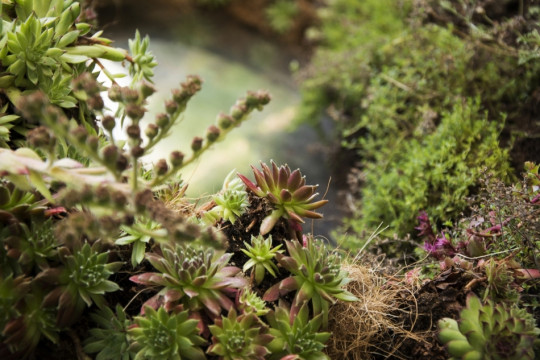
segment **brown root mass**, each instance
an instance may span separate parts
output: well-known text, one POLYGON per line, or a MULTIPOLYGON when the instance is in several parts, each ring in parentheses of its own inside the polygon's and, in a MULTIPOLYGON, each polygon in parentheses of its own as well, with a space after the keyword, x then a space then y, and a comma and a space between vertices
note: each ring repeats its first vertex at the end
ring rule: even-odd
POLYGON ((412 293, 412 289, 404 284, 389 284, 387 279, 371 268, 356 264, 343 265, 343 269, 349 273, 350 282, 346 289, 359 298, 358 302, 346 302, 340 301, 331 307, 329 315, 329 330, 333 334, 327 344, 326 352, 332 360, 345 359, 358 360, 373 359, 376 353, 384 357, 391 356, 404 338, 412 338, 419 341, 418 336, 406 329, 400 316, 396 315, 401 312, 403 307, 408 307, 406 300, 400 295, 404 292, 412 293))
POLYGON ((403 279, 381 274, 382 267, 366 266, 358 264, 346 264, 342 267, 349 273, 350 282, 347 286, 348 290, 360 299, 356 302, 337 302, 329 311, 329 330, 332 334, 327 344, 326 352, 332 360, 426 359, 433 360, 444 360, 449 358, 448 352, 437 338, 437 323, 441 318, 448 317, 457 319, 473 282, 470 274, 459 268, 451 268, 441 273, 432 280, 427 280, 419 287, 409 284, 403 279))

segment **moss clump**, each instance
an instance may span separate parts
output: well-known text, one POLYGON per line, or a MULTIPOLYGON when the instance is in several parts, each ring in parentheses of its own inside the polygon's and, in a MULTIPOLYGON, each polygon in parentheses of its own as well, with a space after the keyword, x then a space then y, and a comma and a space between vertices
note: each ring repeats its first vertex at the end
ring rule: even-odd
MULTIPOLYGON (((302 88, 304 99, 298 120, 316 122, 324 110, 335 120, 337 133, 343 148, 352 150, 356 157, 356 176, 361 188, 357 195, 356 212, 347 221, 347 231, 371 233, 381 223, 389 226, 385 235, 397 234, 400 238, 413 231, 415 218, 419 210, 425 210, 440 223, 453 219, 467 205, 463 199, 478 185, 479 174, 487 168, 504 181, 512 177, 508 152, 501 147, 500 136, 507 125, 526 113, 525 105, 534 93, 540 72, 540 63, 528 60, 516 47, 525 42, 505 41, 500 34, 504 25, 487 25, 473 17, 465 18, 466 8, 441 9, 437 3, 425 2, 423 7, 412 7, 410 1, 364 1, 336 0, 325 9, 319 36, 322 41, 316 53, 302 88), (468 32, 460 27, 464 22, 480 30, 468 32), (435 17, 438 11, 449 13, 447 17, 435 17)), ((525 18, 532 23, 537 13, 527 8, 525 18)), ((362 244, 363 240, 348 240, 345 246, 356 247, 362 244)), ((523 26, 518 30, 525 34, 533 31, 534 26, 523 26)), ((500 18, 501 23, 510 24, 512 19, 500 18)))

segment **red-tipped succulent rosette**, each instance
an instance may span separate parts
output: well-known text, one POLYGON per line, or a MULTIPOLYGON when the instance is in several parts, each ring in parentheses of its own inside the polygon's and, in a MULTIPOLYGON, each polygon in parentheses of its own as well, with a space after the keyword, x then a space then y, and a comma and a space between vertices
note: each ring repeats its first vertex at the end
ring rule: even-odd
POLYGON ((315 219, 323 218, 322 214, 312 211, 325 205, 328 201, 324 199, 317 201, 313 200, 319 195, 316 193, 317 185, 305 185, 305 178, 298 169, 291 172, 290 168, 286 165, 278 166, 271 160, 271 168, 261 162, 262 171, 252 166, 256 182, 255 184, 245 176, 238 174, 249 190, 259 197, 268 199, 274 205, 275 209, 267 216, 263 219, 260 229, 261 236, 270 232, 278 220, 283 217, 297 223, 304 223, 303 217, 315 219))

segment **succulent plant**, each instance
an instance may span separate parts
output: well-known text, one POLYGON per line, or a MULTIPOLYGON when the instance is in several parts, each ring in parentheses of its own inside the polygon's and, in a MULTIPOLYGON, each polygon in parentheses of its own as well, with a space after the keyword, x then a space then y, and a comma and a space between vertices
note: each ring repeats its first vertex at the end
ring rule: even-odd
POLYGON ((203 214, 204 220, 208 223, 213 224, 220 220, 229 221, 233 224, 235 223, 236 219, 244 213, 249 205, 248 195, 244 188, 242 181, 237 178, 232 179, 236 170, 232 170, 226 177, 221 191, 212 197, 213 201, 217 204, 213 208, 203 214))
POLYGON ((115 241, 115 245, 125 245, 132 244, 133 246, 131 253, 131 263, 133 267, 141 263, 144 258, 146 246, 152 238, 152 233, 160 230, 160 225, 153 221, 149 220, 145 222, 141 220, 130 226, 122 226, 123 235, 115 241))
POLYGON ((266 164, 261 163, 262 171, 251 166, 256 180, 256 184, 252 182, 245 176, 238 174, 249 190, 261 198, 266 198, 276 207, 269 215, 265 217, 261 224, 260 231, 261 235, 264 235, 271 231, 278 220, 282 217, 289 219, 297 223, 304 223, 302 217, 314 218, 315 219, 322 218, 322 214, 312 211, 326 204, 329 200, 321 200, 313 202, 318 193, 315 193, 317 186, 311 186, 305 185, 305 177, 302 176, 299 169, 292 171, 286 164, 279 167, 272 160, 271 165, 271 170, 266 164))
POLYGON ((138 316, 134 318, 135 326, 130 328, 128 331, 129 336, 134 340, 129 349, 136 352, 135 360, 143 359, 182 360, 180 359, 199 360, 207 359, 200 347, 206 341, 198 335, 197 320, 190 319, 188 311, 184 311, 174 314, 169 314, 162 306, 157 311, 150 307, 146 307, 144 316, 138 316))
POLYGON ((277 253, 282 253, 284 250, 280 250, 281 244, 273 248, 272 247, 272 237, 270 234, 265 240, 262 235, 251 237, 251 245, 245 242, 244 243, 246 249, 241 249, 243 253, 247 255, 250 259, 243 265, 243 271, 245 272, 253 267, 252 274, 254 277, 256 284, 260 284, 264 278, 265 272, 269 273, 274 277, 276 277, 276 272, 279 271, 275 263, 272 261, 275 257, 277 253))
POLYGON ((59 329, 56 325, 56 312, 54 308, 48 307, 43 307, 41 303, 42 297, 39 291, 35 291, 25 296, 23 301, 20 305, 21 315, 13 318, 4 326, 1 334, 3 335, 2 343, 6 344, 12 354, 21 358, 25 358, 31 356, 42 337, 46 338, 53 343, 57 343, 59 339, 58 333, 59 329))
POLYGON ((149 272, 133 276, 129 279, 137 284, 163 286, 162 290, 146 303, 155 306, 163 302, 167 308, 171 308, 180 301, 186 309, 194 311, 206 309, 213 318, 220 315, 222 309, 228 310, 234 305, 230 297, 235 295, 236 289, 244 287, 247 283, 246 279, 234 276, 240 272, 239 268, 226 265, 233 254, 225 254, 219 257, 215 256, 214 250, 210 248, 198 249, 192 246, 177 245, 174 249, 162 246, 162 255, 147 252, 146 257, 152 265, 158 272, 149 272))
POLYGON ((84 351, 88 353, 97 353, 95 360, 129 360, 134 358, 134 352, 129 350, 130 343, 128 337, 128 329, 131 325, 131 321, 127 317, 121 305, 117 304, 115 309, 116 315, 109 306, 96 311, 90 315, 91 320, 99 327, 89 329, 89 336, 86 340, 84 346, 84 351))
POLYGON ((270 310, 268 309, 265 301, 261 298, 254 292, 248 288, 245 288, 238 293, 236 308, 243 314, 250 313, 254 313, 258 316, 262 316, 267 314, 270 310))
POLYGON ((42 223, 34 221, 29 229, 25 223, 17 223, 17 232, 12 228, 13 233, 4 240, 4 245, 8 251, 8 256, 17 260, 22 269, 25 273, 29 273, 35 268, 45 269, 49 267, 48 261, 56 257, 57 253, 58 241, 55 237, 51 219, 42 223))
POLYGON ((482 360, 500 360, 504 359, 515 360, 535 359, 534 345, 540 335, 540 329, 536 328, 534 318, 523 309, 503 303, 495 303, 488 301, 484 306, 476 295, 470 295, 467 299, 467 307, 461 311, 459 321, 449 318, 445 318, 439 321, 439 340, 447 346, 449 352, 453 359, 482 360))
POLYGON ((43 299, 43 306, 49 306, 58 305, 58 315, 57 322, 59 326, 66 326, 76 321, 86 306, 90 307, 94 303, 101 308, 107 306, 103 295, 107 292, 113 292, 120 289, 118 284, 107 279, 123 264, 119 262, 108 263, 108 252, 98 252, 98 242, 92 247, 86 242, 80 250, 71 253, 66 247, 59 249, 64 266, 56 268, 49 268, 39 273, 34 280, 35 283, 42 283, 56 285, 43 299))
POLYGON ((209 326, 212 335, 212 343, 208 349, 207 353, 218 356, 220 360, 262 360, 269 352, 266 346, 272 339, 273 337, 267 333, 268 327, 262 323, 258 317, 253 313, 244 314, 237 316, 235 309, 231 309, 227 317, 222 316, 221 318, 216 320, 214 325, 209 326))
POLYGON ((303 305, 294 320, 291 321, 290 313, 282 303, 276 309, 267 315, 268 322, 270 326, 270 334, 275 337, 268 346, 271 352, 269 359, 282 359, 286 356, 291 356, 290 359, 309 360, 317 360, 330 359, 321 351, 325 348, 325 343, 331 334, 327 332, 318 332, 322 324, 322 313, 310 319, 308 305, 303 305))
POLYGON ((346 274, 341 268, 341 257, 335 252, 330 252, 323 243, 310 237, 306 237, 304 246, 297 241, 285 241, 289 256, 277 253, 276 258, 279 264, 292 274, 268 289, 263 298, 267 301, 273 301, 290 292, 296 290, 290 313, 292 320, 298 313, 301 307, 311 300, 314 317, 322 313, 323 327, 327 328, 329 304, 334 302, 338 299, 344 301, 354 301, 358 299, 343 287, 349 282, 346 274))

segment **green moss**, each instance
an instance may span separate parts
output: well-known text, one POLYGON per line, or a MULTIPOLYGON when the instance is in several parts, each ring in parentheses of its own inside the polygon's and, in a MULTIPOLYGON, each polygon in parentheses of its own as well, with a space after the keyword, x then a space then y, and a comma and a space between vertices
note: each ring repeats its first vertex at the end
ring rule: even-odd
MULTIPOLYGON (((362 177, 356 214, 349 218, 347 231, 372 233, 379 224, 389 225, 386 235, 396 234, 401 237, 414 231, 415 219, 419 210, 424 210, 441 222, 450 220, 466 207, 465 198, 477 185, 480 172, 486 167, 503 179, 511 177, 508 152, 500 147, 499 135, 504 127, 505 114, 514 119, 534 90, 540 73, 540 64, 532 62, 523 65, 510 46, 484 42, 487 31, 468 34, 449 21, 436 24, 418 8, 412 8, 410 2, 336 0, 322 12, 323 22, 320 31, 321 42, 311 64, 309 76, 302 84, 303 103, 297 120, 317 125, 324 110, 335 120, 338 137, 343 147, 355 151, 362 177)), ((347 239, 348 246, 357 246, 361 241, 347 239)))

